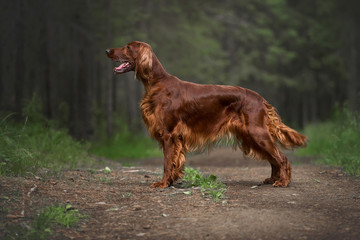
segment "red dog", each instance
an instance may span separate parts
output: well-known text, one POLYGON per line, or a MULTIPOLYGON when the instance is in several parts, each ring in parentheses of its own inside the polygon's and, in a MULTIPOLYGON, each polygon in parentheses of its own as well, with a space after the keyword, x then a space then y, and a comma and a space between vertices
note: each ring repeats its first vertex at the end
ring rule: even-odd
POLYGON ((135 71, 135 76, 144 83, 145 93, 140 105, 143 119, 151 136, 161 144, 164 155, 164 174, 162 180, 154 183, 151 187, 167 187, 184 174, 185 152, 204 149, 217 142, 224 137, 234 136, 234 145, 241 148, 246 156, 256 157, 268 160, 272 168, 271 177, 266 179, 263 183, 270 183, 277 187, 286 187, 291 181, 291 167, 286 157, 276 145, 276 141, 287 149, 306 145, 306 137, 300 134, 283 123, 273 107, 256 92, 238 86, 201 85, 183 81, 167 73, 152 50, 151 46, 142 42, 134 41, 121 48, 107 49, 106 53, 113 61, 120 62, 120 66, 113 69, 115 73, 120 74, 130 71, 135 71))

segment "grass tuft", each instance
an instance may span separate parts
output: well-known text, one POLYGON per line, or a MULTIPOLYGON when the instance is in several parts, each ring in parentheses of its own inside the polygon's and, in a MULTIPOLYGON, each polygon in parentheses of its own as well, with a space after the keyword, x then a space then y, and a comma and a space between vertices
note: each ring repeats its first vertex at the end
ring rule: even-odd
POLYGON ((185 174, 182 180, 185 182, 181 185, 186 188, 191 187, 201 187, 201 191, 204 197, 212 197, 215 201, 219 201, 221 199, 225 198, 226 185, 220 181, 219 181, 215 175, 210 175, 206 177, 200 174, 199 171, 192 168, 186 167, 185 170, 185 174))
POLYGON ((72 207, 69 203, 65 206, 50 206, 41 211, 35 218, 31 226, 31 228, 27 235, 27 239, 46 239, 51 232, 50 226, 51 228, 55 223, 68 228, 76 225, 80 219, 87 217, 79 213, 78 210, 72 208, 72 207))

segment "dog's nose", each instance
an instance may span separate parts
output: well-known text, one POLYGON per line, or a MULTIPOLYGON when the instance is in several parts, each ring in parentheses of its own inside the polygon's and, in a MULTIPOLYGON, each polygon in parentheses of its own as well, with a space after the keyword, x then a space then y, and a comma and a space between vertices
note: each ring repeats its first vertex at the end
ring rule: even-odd
POLYGON ((111 50, 110 49, 106 49, 106 54, 109 55, 111 50))

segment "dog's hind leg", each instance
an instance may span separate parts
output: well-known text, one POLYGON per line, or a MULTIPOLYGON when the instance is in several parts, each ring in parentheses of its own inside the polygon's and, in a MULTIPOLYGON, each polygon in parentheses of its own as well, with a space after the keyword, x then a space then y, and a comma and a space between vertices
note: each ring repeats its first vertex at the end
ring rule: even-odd
POLYGON ((273 184, 278 180, 280 179, 280 168, 276 165, 270 163, 271 165, 272 171, 271 173, 271 177, 264 180, 264 183, 267 184, 273 184))
POLYGON ((291 177, 291 168, 289 163, 286 157, 278 148, 272 139, 267 129, 259 126, 252 126, 248 128, 248 134, 250 139, 252 139, 253 147, 255 151, 260 153, 262 157, 268 160, 271 165, 272 169, 272 173, 270 178, 265 179, 264 183, 273 183, 274 186, 279 187, 286 187, 290 183, 291 177))
POLYGON ((280 177, 278 180, 277 179, 273 185, 273 186, 278 187, 284 187, 288 186, 289 183, 290 185, 291 177, 291 167, 289 162, 286 156, 278 149, 276 145, 275 144, 276 151, 275 149, 275 154, 273 157, 274 160, 275 158, 276 164, 275 166, 279 169, 280 177))

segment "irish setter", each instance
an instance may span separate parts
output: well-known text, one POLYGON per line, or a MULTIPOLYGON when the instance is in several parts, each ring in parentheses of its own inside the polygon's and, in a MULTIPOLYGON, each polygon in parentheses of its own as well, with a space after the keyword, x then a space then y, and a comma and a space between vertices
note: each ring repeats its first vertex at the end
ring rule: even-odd
POLYGON ((268 160, 271 165, 272 170, 270 178, 265 179, 264 183, 272 184, 277 187, 286 187, 291 181, 291 168, 286 156, 279 150, 276 143, 287 149, 306 145, 306 136, 300 134, 283 123, 273 107, 262 97, 257 93, 248 89, 236 86, 204 85, 183 81, 167 73, 154 53, 150 45, 144 42, 134 41, 121 48, 111 48, 106 50, 108 57, 121 64, 113 69, 117 75, 135 70, 135 77, 142 81, 145 88, 145 92, 140 105, 143 119, 149 131, 150 135, 160 143, 164 156, 164 174, 162 180, 154 183, 152 187, 166 188, 182 176, 184 172, 185 156, 186 152, 205 149, 225 137, 234 139, 235 147, 241 148, 245 155, 268 160))

